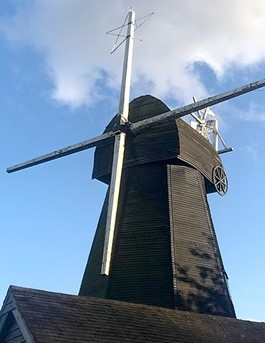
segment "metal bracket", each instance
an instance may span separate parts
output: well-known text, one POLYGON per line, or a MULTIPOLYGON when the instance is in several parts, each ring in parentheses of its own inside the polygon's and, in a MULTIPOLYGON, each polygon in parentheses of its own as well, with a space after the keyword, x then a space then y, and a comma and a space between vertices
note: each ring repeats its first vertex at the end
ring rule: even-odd
POLYGON ((121 121, 116 122, 113 126, 112 130, 114 134, 115 135, 120 134, 122 132, 126 134, 127 135, 133 132, 131 130, 130 128, 131 124, 129 121, 125 121, 119 120, 121 121))

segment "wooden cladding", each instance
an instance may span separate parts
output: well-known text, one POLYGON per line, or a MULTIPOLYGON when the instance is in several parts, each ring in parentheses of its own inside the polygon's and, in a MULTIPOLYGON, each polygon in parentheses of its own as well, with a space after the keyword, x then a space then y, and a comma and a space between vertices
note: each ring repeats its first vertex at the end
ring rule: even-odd
MULTIPOLYGON (((188 124, 181 119, 177 119, 165 123, 144 131, 136 135, 130 134, 127 135, 124 163, 124 169, 136 165, 161 161, 164 163, 178 160, 178 164, 184 163, 192 166, 200 171, 205 178, 208 193, 215 191, 213 184, 212 173, 215 166, 222 164, 221 160, 211 144, 188 124)), ((112 164, 114 138, 109 138, 99 143, 95 153, 93 173, 93 177, 109 184, 112 164)), ((169 108, 159 100, 150 96, 143 96, 133 100, 130 104, 130 108, 129 121, 134 122, 145 119, 170 110, 169 108)), ((113 128, 117 119, 116 115, 107 127, 105 131, 106 132, 113 128)))
MULTIPOLYGON (((86 295, 183 310, 232 317, 236 315, 227 289, 225 273, 214 230, 206 194, 213 191, 212 178, 212 171, 215 166, 222 164, 218 155, 210 143, 180 118, 157 126, 135 135, 127 134, 124 166, 123 170, 110 273, 108 277, 100 274, 104 240, 107 210, 107 195, 102 211, 80 290, 80 295, 86 295)), ((170 110, 161 101, 149 95, 135 99, 130 105, 130 121, 135 122, 170 110)), ((113 147, 113 138, 101 143, 96 149, 93 176, 107 183, 110 181, 113 147)), ((107 127, 106 131, 113 127, 117 118, 115 117, 107 127)))
POLYGON ((170 216, 172 244, 172 258, 174 277, 174 284, 176 309, 232 317, 236 315, 229 294, 226 281, 226 276, 221 257, 205 192, 205 186, 203 178, 200 172, 190 167, 171 165, 168 168, 170 216))
POLYGON ((168 212, 168 199, 166 169, 166 165, 160 164, 149 164, 130 167, 125 170, 123 175, 116 230, 110 274, 107 279, 106 294, 102 293, 106 277, 100 274, 100 269, 103 245, 102 228, 101 224, 106 220, 106 212, 104 206, 80 290, 80 295, 87 295, 104 297, 112 299, 159 306, 163 307, 174 308, 174 301, 171 258, 169 221, 168 212))
POLYGON ((179 165, 169 165, 157 162, 130 167, 125 170, 123 175, 112 259, 110 275, 107 277, 100 274, 106 217, 106 200, 104 205, 79 294, 86 295, 183 310, 231 317, 235 316, 232 303, 228 292, 223 265, 217 242, 205 193, 204 177, 195 168, 179 165))

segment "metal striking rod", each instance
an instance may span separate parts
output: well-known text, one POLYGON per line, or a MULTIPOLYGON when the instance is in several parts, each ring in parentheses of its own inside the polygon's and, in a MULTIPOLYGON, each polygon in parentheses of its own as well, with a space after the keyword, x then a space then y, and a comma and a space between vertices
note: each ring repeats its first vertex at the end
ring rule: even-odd
POLYGON ((114 132, 108 132, 98 136, 81 142, 52 152, 35 158, 19 164, 10 167, 5 170, 9 173, 10 173, 24 169, 56 159, 78 152, 97 146, 98 142, 114 136, 114 132))
POLYGON ((175 110, 169 111, 159 115, 134 123, 130 124, 130 130, 134 133, 138 133, 145 129, 162 123, 168 121, 172 119, 176 119, 191 113, 205 108, 228 100, 260 88, 265 86, 265 79, 263 79, 258 81, 245 85, 223 93, 201 100, 197 102, 186 105, 175 110))
MULTIPOLYGON (((124 155, 126 135, 125 132, 121 132, 115 136, 114 151, 112 169, 108 206, 105 236, 103 255, 101 270, 101 274, 109 275, 112 252, 118 205, 119 196, 122 172, 124 155)), ((122 125, 128 122, 130 86, 131 80, 132 61, 135 24, 135 13, 131 8, 128 17, 128 21, 127 36, 124 59, 122 80, 121 89, 119 108, 120 124, 122 125)))

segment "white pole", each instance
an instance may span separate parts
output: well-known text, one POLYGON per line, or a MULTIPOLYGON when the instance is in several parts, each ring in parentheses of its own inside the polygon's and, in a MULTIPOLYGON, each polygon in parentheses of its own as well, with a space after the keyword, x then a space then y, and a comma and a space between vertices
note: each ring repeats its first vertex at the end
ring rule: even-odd
POLYGON ((130 9, 128 17, 128 21, 127 36, 125 51, 123 69, 121 89, 120 98, 119 109, 119 113, 121 117, 121 121, 123 118, 126 122, 128 119, 129 104, 130 90, 131 79, 132 69, 133 45, 134 40, 135 20, 135 15, 134 10, 130 9))
MULTIPOLYGON (((120 186, 122 173, 124 154, 126 134, 123 131, 115 135, 114 151, 112 168, 112 172, 109 195, 108 208, 106 226, 104 246, 102 263, 101 274, 109 275, 113 244, 116 221, 119 197, 120 186)), ((119 108, 120 124, 123 125, 128 121, 130 88, 132 64, 133 47, 135 24, 135 13, 131 8, 128 15, 128 21, 127 36, 124 59, 122 80, 121 89, 119 108)))
POLYGON ((219 135, 218 122, 215 118, 215 120, 213 120, 213 124, 214 140, 213 142, 215 150, 218 152, 218 141, 219 135))

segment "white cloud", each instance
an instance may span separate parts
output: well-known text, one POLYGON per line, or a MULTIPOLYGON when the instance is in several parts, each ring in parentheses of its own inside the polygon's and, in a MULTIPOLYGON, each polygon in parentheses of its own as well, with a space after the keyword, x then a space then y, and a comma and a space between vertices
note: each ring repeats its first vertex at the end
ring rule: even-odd
MULTIPOLYGON (((155 15, 137 33, 135 43, 133 71, 134 95, 146 92, 162 97, 169 94, 174 98, 181 100, 191 99, 196 88, 196 95, 199 99, 207 93, 199 75, 193 69, 194 63, 200 61, 210 65, 218 78, 222 78, 231 67, 243 68, 261 62, 265 56, 265 42, 264 38, 265 26, 265 2, 261 0, 215 0, 188 0, 181 2, 173 0, 134 0, 133 5, 139 17, 154 11, 155 15), (141 36, 144 42, 138 41, 141 36)), ((2 18, 1 27, 8 38, 31 46, 42 54, 44 63, 52 84, 52 97, 58 101, 74 107, 93 103, 101 95, 97 85, 103 76, 107 78, 104 83, 109 87, 118 89, 120 80, 123 48, 114 55, 110 56, 113 40, 110 36, 105 35, 105 32, 120 25, 131 4, 127 1, 115 0, 90 1, 86 0, 37 0, 26 2, 28 7, 14 3, 17 8, 13 17, 2 18)))
POLYGON ((243 152, 252 159, 257 164, 261 162, 261 157, 262 157, 260 153, 260 149, 257 147, 253 145, 252 146, 248 145, 249 146, 244 146, 241 148, 243 152))
POLYGON ((255 103, 253 102, 249 102, 247 106, 243 109, 238 109, 240 108, 231 105, 229 106, 229 110, 233 117, 237 119, 237 120, 265 125, 265 107, 260 104, 255 103))

